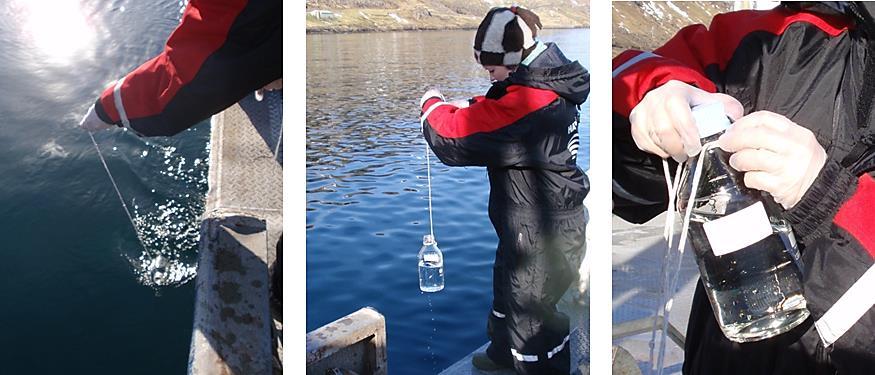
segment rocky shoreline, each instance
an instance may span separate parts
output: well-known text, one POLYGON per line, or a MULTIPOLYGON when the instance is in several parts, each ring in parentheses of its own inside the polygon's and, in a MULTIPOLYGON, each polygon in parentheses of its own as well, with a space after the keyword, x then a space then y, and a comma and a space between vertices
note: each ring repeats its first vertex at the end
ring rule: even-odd
MULTIPOLYGON (((348 33, 435 30, 475 30, 490 7, 504 5, 494 0, 432 0, 428 2, 416 1, 395 2, 391 0, 307 0, 306 33, 348 33)), ((538 14, 545 29, 589 28, 589 6, 587 1, 579 3, 575 0, 539 0, 530 7, 523 1, 519 5, 533 10, 538 14)))
MULTIPOLYGON (((398 32, 399 31, 437 31, 460 30, 476 30, 476 26, 472 27, 458 27, 448 28, 426 27, 416 27, 416 26, 397 28, 358 28, 338 26, 339 27, 327 28, 308 28, 306 31, 307 34, 337 34, 360 33, 398 32)), ((574 26, 544 28, 546 30, 590 28, 588 25, 576 25, 574 26)))

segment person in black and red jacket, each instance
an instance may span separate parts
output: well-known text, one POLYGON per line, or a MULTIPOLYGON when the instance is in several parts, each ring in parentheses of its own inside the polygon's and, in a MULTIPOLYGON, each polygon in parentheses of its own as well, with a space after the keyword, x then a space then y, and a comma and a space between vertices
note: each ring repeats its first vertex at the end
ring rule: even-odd
POLYGON ((141 136, 169 136, 174 135, 227 108, 254 91, 262 88, 273 89, 281 87, 282 65, 282 0, 191 0, 186 8, 180 24, 170 36, 162 53, 143 64, 105 89, 82 120, 80 126, 90 131, 102 130, 116 126, 125 126, 141 136))
POLYGON ((476 97, 467 102, 448 103, 437 90, 429 90, 420 100, 422 132, 430 147, 443 163, 453 166, 486 166, 490 183, 489 215, 499 239, 493 271, 493 306, 489 316, 487 329, 491 342, 486 353, 477 353, 472 361, 476 368, 488 370, 513 367, 520 374, 569 374, 569 318, 556 310, 556 303, 576 277, 584 247, 584 210, 582 201, 589 189, 587 178, 576 164, 578 143, 579 108, 589 93, 589 75, 581 65, 566 58, 555 44, 535 40, 541 25, 537 15, 525 8, 492 8, 479 26, 474 42, 475 58, 489 73, 494 83, 485 96, 476 97))
POLYGON ((613 183, 614 213, 637 224, 648 220, 667 208, 667 190, 661 160, 667 158, 671 169, 701 148, 689 107, 708 102, 722 102, 729 116, 737 120, 719 140, 720 147, 733 153, 729 163, 744 174, 745 185, 768 192, 786 209, 785 218, 791 223, 803 258, 804 292, 812 317, 789 332, 763 341, 738 344, 723 337, 701 283, 697 286, 686 334, 684 374, 871 374, 875 368, 875 231, 870 214, 875 213, 875 123, 872 114, 875 91, 875 3, 826 2, 822 3, 787 3, 767 11, 744 10, 715 16, 709 28, 697 24, 682 29, 663 46, 651 52, 625 51, 613 60, 613 183))

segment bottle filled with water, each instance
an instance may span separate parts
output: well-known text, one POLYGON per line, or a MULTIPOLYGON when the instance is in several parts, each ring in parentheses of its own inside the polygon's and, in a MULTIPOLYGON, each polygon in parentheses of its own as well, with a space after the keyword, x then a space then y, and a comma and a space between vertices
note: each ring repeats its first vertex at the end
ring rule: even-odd
POLYGON ((418 256, 419 282, 421 291, 426 292, 436 292, 441 291, 444 287, 443 255, 441 251, 438 247, 433 235, 425 235, 423 238, 423 244, 418 256))
POLYGON ((682 172, 677 204, 679 210, 683 215, 690 208, 688 233, 700 271, 701 278, 719 325, 726 337, 735 342, 748 342, 761 340, 781 334, 801 324, 809 315, 802 292, 802 268, 796 243, 790 226, 782 217, 783 210, 768 193, 745 187, 742 174, 729 167, 729 154, 713 144, 730 124, 721 104, 698 106, 693 111, 704 148, 700 154, 691 158, 682 172))

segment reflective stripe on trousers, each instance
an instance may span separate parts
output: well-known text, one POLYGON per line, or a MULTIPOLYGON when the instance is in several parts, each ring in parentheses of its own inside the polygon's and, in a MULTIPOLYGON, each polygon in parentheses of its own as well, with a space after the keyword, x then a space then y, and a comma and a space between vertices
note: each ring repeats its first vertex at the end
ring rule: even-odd
MULTIPOLYGON (((539 357, 536 355, 529 355, 521 354, 513 348, 510 349, 511 354, 517 361, 524 362, 535 362, 539 361, 539 357)), ((546 359, 550 359, 558 353, 563 350, 565 346, 568 342, 571 336, 567 335, 560 344, 549 351, 547 353, 546 359)))

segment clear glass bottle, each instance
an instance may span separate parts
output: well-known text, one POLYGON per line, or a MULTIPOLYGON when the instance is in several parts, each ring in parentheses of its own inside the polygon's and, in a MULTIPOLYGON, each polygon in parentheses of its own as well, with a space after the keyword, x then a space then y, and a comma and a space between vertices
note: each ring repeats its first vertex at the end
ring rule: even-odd
POLYGON ((444 286, 443 255, 432 235, 425 235, 423 238, 423 245, 418 255, 419 283, 421 291, 426 292, 437 292, 442 290, 444 286))
MULTIPOLYGON (((691 158, 683 171, 677 205, 682 215, 686 212, 691 194, 695 195, 689 223, 689 237, 700 271, 700 275, 718 323, 727 338, 735 342, 758 341, 781 334, 802 323, 809 315, 802 292, 802 269, 797 247, 790 225, 782 218, 782 209, 768 193, 745 187, 742 174, 729 167, 730 154, 715 146, 691 158), (693 182, 697 167, 703 169, 694 190, 693 182)), ((693 111, 703 145, 716 141, 730 124, 721 104, 697 106, 693 111)))

